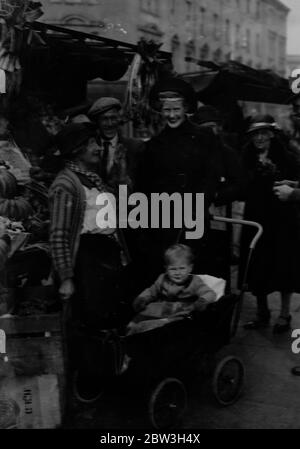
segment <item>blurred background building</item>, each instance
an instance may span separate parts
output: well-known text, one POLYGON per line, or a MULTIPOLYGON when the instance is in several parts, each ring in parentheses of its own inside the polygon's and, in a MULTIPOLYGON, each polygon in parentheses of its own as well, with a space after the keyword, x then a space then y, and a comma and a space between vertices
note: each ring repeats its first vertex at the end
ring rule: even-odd
POLYGON ((287 69, 286 76, 289 77, 294 69, 300 69, 300 54, 290 54, 292 55, 287 55, 287 69))
POLYGON ((63 26, 119 40, 136 43, 142 36, 163 43, 161 50, 172 51, 175 70, 179 73, 197 71, 200 67, 190 61, 201 59, 221 62, 233 59, 256 68, 269 68, 284 76, 286 72, 287 17, 289 10, 280 0, 42 0, 44 15, 40 20, 49 23, 63 26), (186 62, 185 57, 191 59, 186 62))

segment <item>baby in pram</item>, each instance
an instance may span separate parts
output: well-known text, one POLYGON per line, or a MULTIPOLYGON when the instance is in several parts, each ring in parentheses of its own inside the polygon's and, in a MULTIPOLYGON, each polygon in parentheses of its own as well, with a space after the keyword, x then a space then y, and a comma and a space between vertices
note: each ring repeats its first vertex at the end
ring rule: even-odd
POLYGON ((152 358, 164 360, 166 352, 170 359, 172 348, 178 353, 185 353, 191 346, 199 326, 191 323, 187 326, 186 319, 194 313, 205 311, 208 305, 216 301, 217 296, 214 290, 207 286, 199 276, 192 274, 193 266, 193 252, 188 246, 181 244, 176 244, 167 249, 164 255, 165 265, 165 273, 161 274, 155 282, 134 300, 133 307, 137 314, 127 326, 127 351, 122 371, 127 369, 131 357, 137 354, 140 359, 142 351, 144 360, 152 358))
POLYGON ((164 254, 165 266, 165 273, 161 274, 155 282, 135 299, 133 303, 134 310, 138 313, 128 326, 128 334, 131 334, 155 328, 184 317, 188 317, 194 312, 201 312, 205 310, 208 304, 216 301, 216 294, 212 289, 207 286, 199 276, 192 274, 193 266, 193 255, 192 251, 188 246, 181 244, 176 244, 167 249, 164 254))

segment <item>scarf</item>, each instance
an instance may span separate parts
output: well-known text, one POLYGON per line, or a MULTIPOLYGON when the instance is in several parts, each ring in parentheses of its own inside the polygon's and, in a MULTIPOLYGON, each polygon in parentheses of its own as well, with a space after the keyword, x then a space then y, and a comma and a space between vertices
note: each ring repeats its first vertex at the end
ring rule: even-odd
MULTIPOLYGON (((94 172, 82 169, 78 165, 72 161, 66 161, 66 167, 78 174, 84 176, 98 189, 100 193, 105 192, 112 192, 112 189, 106 186, 102 180, 99 175, 94 172)), ((123 234, 117 226, 116 232, 112 235, 116 240, 119 244, 121 248, 121 257, 123 265, 127 265, 131 259, 129 253, 123 234)), ((118 202, 117 207, 118 209, 118 202)))
POLYGON ((74 162, 72 161, 67 161, 65 166, 74 172, 81 175, 85 177, 98 189, 100 193, 105 192, 110 192, 111 190, 104 183, 98 174, 94 172, 82 169, 74 162))

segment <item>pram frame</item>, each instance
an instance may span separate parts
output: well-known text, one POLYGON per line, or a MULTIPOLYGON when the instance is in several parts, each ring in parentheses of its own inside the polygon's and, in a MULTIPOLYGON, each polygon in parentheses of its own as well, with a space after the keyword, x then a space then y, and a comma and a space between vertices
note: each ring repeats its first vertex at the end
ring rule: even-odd
MULTIPOLYGON (((182 417, 187 405, 186 400, 187 396, 184 384, 177 376, 169 375, 161 378, 159 382, 157 381, 150 393, 148 401, 148 412, 151 424, 155 428, 171 428, 178 423, 182 417), (175 399, 170 399, 170 403, 166 402, 165 406, 167 410, 172 410, 172 421, 167 424, 158 422, 155 416, 155 407, 157 403, 165 393, 165 389, 170 386, 175 389, 172 398, 176 396, 181 398, 177 405, 175 399)), ((231 404, 237 400, 241 393, 244 375, 244 368, 241 360, 233 356, 227 356, 225 359, 221 359, 215 367, 212 379, 212 386, 213 392, 218 402, 223 405, 227 405, 231 404), (231 398, 225 400, 218 389, 219 379, 222 375, 225 368, 230 364, 235 364, 239 371, 239 378, 237 381, 238 386, 231 398)), ((234 337, 236 333, 242 309, 243 297, 247 287, 247 277, 252 255, 257 243, 263 232, 262 226, 256 222, 217 216, 213 216, 212 219, 219 222, 249 226, 256 228, 256 233, 249 246, 249 251, 241 289, 238 295, 227 295, 220 298, 221 303, 227 297, 235 297, 234 302, 234 306, 232 307, 231 314, 228 318, 230 322, 230 331, 227 336, 221 335, 221 339, 213 344, 208 353, 212 354, 224 346, 229 343, 230 339, 234 337)), ((117 378, 121 373, 122 362, 118 363, 117 378)), ((222 322, 219 322, 214 329, 215 332, 220 324, 222 327, 222 322)))

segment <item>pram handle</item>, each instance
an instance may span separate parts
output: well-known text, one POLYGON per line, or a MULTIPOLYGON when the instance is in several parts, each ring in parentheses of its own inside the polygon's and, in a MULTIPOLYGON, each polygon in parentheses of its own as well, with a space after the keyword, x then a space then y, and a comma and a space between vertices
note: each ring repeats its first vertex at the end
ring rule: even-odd
POLYGON ((227 223, 244 225, 254 227, 258 230, 257 231, 254 237, 251 241, 249 247, 249 251, 243 276, 241 290, 239 296, 239 300, 233 317, 231 331, 231 338, 235 335, 237 330, 242 308, 244 292, 247 290, 247 277, 251 259, 254 250, 258 241, 263 233, 263 229, 262 225, 257 222, 244 220, 240 219, 234 219, 225 217, 213 216, 213 220, 220 222, 224 222, 227 223))
POLYGON ((257 222, 239 219, 236 219, 218 216, 213 216, 212 219, 216 221, 220 222, 250 226, 257 228, 257 231, 254 237, 250 243, 249 247, 252 251, 254 249, 263 232, 263 228, 261 224, 257 222))

